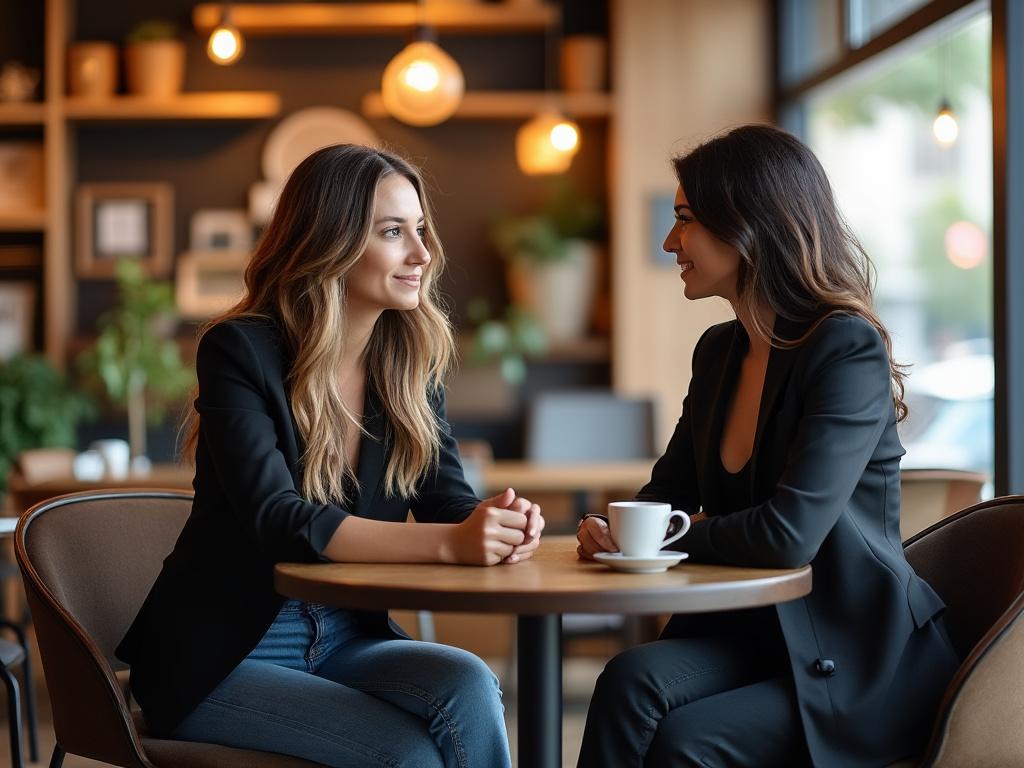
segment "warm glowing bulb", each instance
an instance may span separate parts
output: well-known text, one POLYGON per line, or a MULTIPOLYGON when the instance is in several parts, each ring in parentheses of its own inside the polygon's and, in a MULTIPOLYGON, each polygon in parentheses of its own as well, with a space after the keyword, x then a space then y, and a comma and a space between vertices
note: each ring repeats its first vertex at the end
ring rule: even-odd
POLYGON ((938 143, 943 146, 951 146, 957 139, 959 131, 957 120, 949 104, 944 102, 939 111, 933 123, 933 133, 938 143))
POLYGON ((955 266, 961 269, 968 270, 978 267, 985 259, 988 248, 988 238, 984 231, 975 223, 968 221, 957 221, 950 225, 945 232, 944 241, 947 258, 955 266))
POLYGON ((245 45, 242 40, 242 35, 237 28, 232 26, 225 20, 221 20, 220 26, 216 28, 210 36, 210 40, 206 46, 206 51, 212 60, 222 65, 228 65, 237 61, 241 58, 245 45))
POLYGON ((411 63, 405 70, 403 74, 403 79, 406 85, 418 91, 425 93, 435 90, 440 83, 441 77, 438 68, 429 61, 418 60, 411 63))
POLYGON ((553 146, 558 150, 562 152, 569 152, 575 149, 579 141, 579 133, 574 123, 567 121, 562 121, 553 127, 550 132, 550 140, 553 146))
POLYGON ((575 124, 556 113, 543 113, 524 124, 518 131, 516 137, 516 153, 518 165, 523 172, 529 175, 554 174, 563 173, 568 170, 579 147, 579 130, 575 124))
POLYGON ((464 91, 464 80, 462 72, 455 60, 434 43, 422 40, 410 44, 390 61, 384 71, 381 84, 381 96, 385 107, 391 115, 411 125, 425 126, 438 124, 452 116, 461 102, 464 91))

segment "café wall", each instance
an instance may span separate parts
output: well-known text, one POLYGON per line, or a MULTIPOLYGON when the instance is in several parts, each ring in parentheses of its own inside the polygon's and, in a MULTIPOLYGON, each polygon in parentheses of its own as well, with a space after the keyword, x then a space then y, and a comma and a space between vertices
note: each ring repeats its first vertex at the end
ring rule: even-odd
POLYGON ((700 335, 711 325, 734 317, 728 304, 718 298, 692 302, 685 299, 677 266, 654 263, 653 252, 660 249, 665 232, 651 233, 650 215, 651 199, 671 197, 677 185, 668 160, 704 138, 733 125, 771 119, 771 3, 766 0, 613 0, 611 35, 616 120, 610 140, 615 149, 609 172, 612 204, 613 365, 613 384, 620 393, 654 396, 659 406, 659 443, 667 444, 689 382, 692 351, 700 335))

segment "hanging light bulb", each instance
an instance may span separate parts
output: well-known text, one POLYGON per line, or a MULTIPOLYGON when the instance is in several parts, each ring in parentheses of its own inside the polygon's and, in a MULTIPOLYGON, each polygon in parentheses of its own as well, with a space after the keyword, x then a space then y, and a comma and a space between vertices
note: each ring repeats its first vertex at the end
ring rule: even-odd
POLYGON ((947 147, 952 145, 957 140, 959 131, 957 119, 952 109, 950 103, 944 99, 940 105, 938 113, 933 123, 933 133, 937 142, 941 145, 947 147))
POLYGON ((423 126, 436 125, 446 120, 454 114, 461 102, 465 88, 462 70, 453 58, 432 41, 425 39, 426 31, 421 29, 418 40, 410 44, 392 59, 385 68, 382 78, 381 94, 384 106, 392 116, 410 125, 423 126))
POLYGON ((207 51, 209 58, 216 63, 223 65, 230 65, 237 61, 242 55, 244 51, 244 41, 239 29, 233 25, 231 18, 230 7, 226 4, 222 11, 220 22, 212 32, 208 40, 207 51))
POLYGON ((570 166, 573 158, 579 149, 580 137, 578 125, 556 112, 546 112, 538 115, 523 125, 518 131, 516 137, 516 153, 518 166, 526 175, 535 175, 565 173, 570 166))

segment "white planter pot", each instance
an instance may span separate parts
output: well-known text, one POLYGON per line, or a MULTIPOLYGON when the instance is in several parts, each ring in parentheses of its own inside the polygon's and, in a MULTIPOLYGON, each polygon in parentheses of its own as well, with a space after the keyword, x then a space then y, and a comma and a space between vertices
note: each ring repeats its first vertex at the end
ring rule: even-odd
POLYGON ((133 94, 153 98, 171 98, 181 92, 185 73, 185 45, 179 40, 159 40, 127 44, 125 51, 126 75, 128 91, 133 94))
POLYGON ((597 290, 598 264, 598 246, 590 241, 574 240, 569 242, 569 253, 565 259, 549 263, 538 263, 524 258, 514 259, 509 262, 507 273, 509 292, 514 302, 532 311, 551 343, 555 344, 573 341, 585 337, 590 321, 597 290))

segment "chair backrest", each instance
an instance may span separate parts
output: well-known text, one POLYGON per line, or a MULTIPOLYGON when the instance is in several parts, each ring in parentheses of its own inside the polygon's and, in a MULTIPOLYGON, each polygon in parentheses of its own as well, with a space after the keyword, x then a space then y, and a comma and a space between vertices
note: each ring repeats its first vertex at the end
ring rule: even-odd
POLYGON ((977 504, 945 519, 906 542, 905 552, 912 566, 935 589, 948 606, 944 617, 951 637, 964 662, 947 689, 926 756, 920 765, 947 768, 969 765, 981 768, 1024 764, 1024 704, 1019 693, 1024 687, 1024 619, 1024 496, 1008 496, 977 504))
POLYGON ((976 503, 980 500, 982 490, 989 478, 983 473, 960 470, 907 469, 901 471, 901 537, 904 541, 947 516, 976 503))
POLYGON ((528 410, 525 458, 535 461, 575 462, 580 461, 610 461, 649 458, 655 455, 655 418, 653 401, 645 398, 625 398, 604 390, 567 390, 542 393, 533 399, 528 410))
POLYGON ((38 504, 23 515, 15 535, 16 550, 36 631, 52 706, 57 742, 68 752, 123 766, 149 766, 114 670, 125 667, 112 654, 140 608, 191 511, 191 494, 173 491, 126 491, 118 492, 90 492, 67 495, 38 504))

